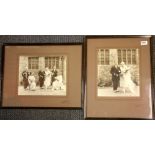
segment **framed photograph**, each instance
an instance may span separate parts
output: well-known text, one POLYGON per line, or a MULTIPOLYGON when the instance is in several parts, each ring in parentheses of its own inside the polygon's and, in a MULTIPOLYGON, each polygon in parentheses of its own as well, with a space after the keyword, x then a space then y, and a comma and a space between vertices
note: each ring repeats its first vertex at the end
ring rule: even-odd
POLYGON ((3 101, 2 106, 5 107, 57 107, 61 108, 66 107, 81 107, 81 100, 82 76, 81 72, 82 64, 82 44, 20 44, 11 44, 9 45, 4 45, 4 68, 3 97, 3 101))
POLYGON ((151 85, 151 74, 150 51, 150 36, 145 36, 113 37, 102 37, 88 36, 86 40, 87 52, 87 76, 86 91, 86 95, 85 118, 112 118, 117 119, 121 118, 132 119, 130 118, 139 119, 152 119, 152 108, 151 85))

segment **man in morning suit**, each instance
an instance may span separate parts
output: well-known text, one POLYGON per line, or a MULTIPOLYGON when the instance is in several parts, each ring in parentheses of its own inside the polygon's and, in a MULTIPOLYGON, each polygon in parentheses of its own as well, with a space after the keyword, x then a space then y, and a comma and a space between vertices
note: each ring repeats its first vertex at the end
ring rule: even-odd
POLYGON ((28 70, 27 66, 23 72, 22 71, 23 83, 24 89, 26 89, 29 85, 28 78, 30 74, 28 71, 28 70))
POLYGON ((41 69, 38 73, 39 79, 39 85, 41 89, 44 85, 45 77, 45 72, 42 70, 41 69))
POLYGON ((117 90, 119 86, 120 80, 120 75, 121 71, 119 66, 116 64, 113 66, 112 67, 110 71, 111 75, 112 73, 112 78, 113 88, 114 92, 115 92, 119 91, 117 90))
POLYGON ((52 72, 51 81, 51 86, 52 84, 55 80, 55 76, 56 78, 58 74, 58 71, 57 71, 55 66, 54 66, 52 71, 50 72, 52 72))

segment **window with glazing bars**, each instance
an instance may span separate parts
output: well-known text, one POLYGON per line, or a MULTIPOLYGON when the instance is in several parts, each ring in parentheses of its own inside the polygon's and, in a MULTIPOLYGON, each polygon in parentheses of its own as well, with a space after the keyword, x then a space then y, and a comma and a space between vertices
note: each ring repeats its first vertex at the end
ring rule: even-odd
POLYGON ((101 65, 109 65, 109 49, 99 49, 98 52, 98 64, 101 65))
POLYGON ((59 58, 61 57, 45 57, 45 67, 49 67, 47 68, 52 69, 54 67, 56 67, 56 69, 59 69, 59 58))
POLYGON ((28 68, 31 69, 38 69, 39 67, 39 58, 37 57, 28 57, 28 68))
POLYGON ((118 64, 120 64, 122 62, 126 63, 124 64, 132 65, 136 65, 137 63, 137 55, 138 57, 137 49, 119 49, 117 50, 118 54, 118 64))

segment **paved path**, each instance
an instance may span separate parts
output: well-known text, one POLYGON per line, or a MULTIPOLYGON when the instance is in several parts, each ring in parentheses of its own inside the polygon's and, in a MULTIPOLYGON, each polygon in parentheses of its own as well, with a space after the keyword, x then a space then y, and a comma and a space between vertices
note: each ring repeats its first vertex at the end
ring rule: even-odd
POLYGON ((122 96, 137 96, 135 97, 139 96, 139 86, 136 86, 135 89, 135 93, 130 93, 132 92, 128 91, 124 94, 122 90, 120 89, 122 88, 117 89, 120 91, 116 93, 114 91, 113 93, 113 88, 111 87, 98 88, 98 96, 115 96, 113 97, 122 96))
POLYGON ((25 90, 24 90, 23 86, 19 86, 18 89, 18 95, 51 95, 56 96, 54 95, 59 96, 65 96, 66 94, 66 88, 65 86, 64 90, 53 90, 50 88, 46 90, 44 89, 40 89, 40 87, 37 87, 35 91, 25 90))

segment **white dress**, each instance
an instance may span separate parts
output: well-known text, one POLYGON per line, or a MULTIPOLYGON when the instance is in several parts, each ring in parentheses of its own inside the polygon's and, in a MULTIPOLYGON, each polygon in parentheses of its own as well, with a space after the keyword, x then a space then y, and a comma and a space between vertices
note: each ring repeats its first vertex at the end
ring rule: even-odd
POLYGON ((32 75, 31 74, 28 78, 29 86, 30 90, 36 90, 36 81, 35 83, 36 80, 34 76, 32 75))
POLYGON ((130 68, 125 65, 126 66, 122 66, 120 67, 121 71, 120 82, 120 87, 124 88, 124 92, 127 88, 130 92, 134 93, 135 84, 133 82, 131 78, 130 68))
POLYGON ((45 71, 45 78, 44 85, 46 89, 51 85, 51 72, 49 71, 45 71))
POLYGON ((52 89, 55 90, 64 89, 63 86, 64 88, 63 84, 63 80, 62 75, 58 75, 60 76, 55 77, 55 80, 52 85, 52 89))

